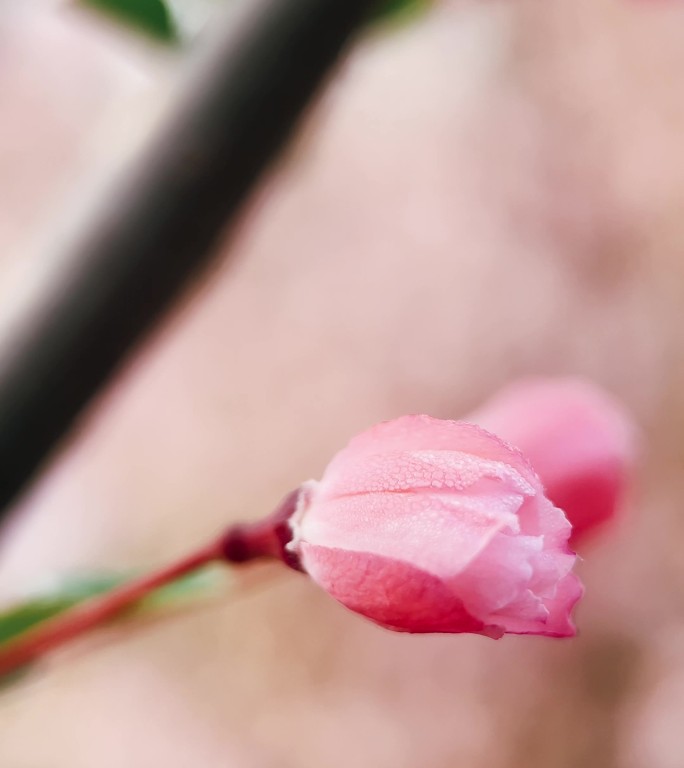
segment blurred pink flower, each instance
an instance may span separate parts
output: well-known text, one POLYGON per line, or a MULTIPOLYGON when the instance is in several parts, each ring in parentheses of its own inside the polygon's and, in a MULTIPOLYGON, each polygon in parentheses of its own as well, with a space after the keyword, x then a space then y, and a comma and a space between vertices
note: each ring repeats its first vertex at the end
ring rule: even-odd
POLYGON ((576 633, 569 614, 583 591, 578 578, 571 572, 576 556, 567 548, 570 526, 563 513, 545 497, 538 477, 520 453, 476 425, 421 416, 407 416, 375 426, 354 438, 329 464, 321 481, 304 484, 292 520, 293 540, 289 546, 313 580, 345 606, 390 629, 411 632, 474 632, 498 638, 505 633, 569 636, 576 633))
POLYGON ((530 379, 514 383, 495 395, 491 400, 467 418, 519 448, 530 462, 541 479, 547 496, 565 512, 573 527, 571 542, 573 546, 613 517, 624 495, 634 459, 636 429, 625 411, 608 395, 591 383, 578 379, 530 379))

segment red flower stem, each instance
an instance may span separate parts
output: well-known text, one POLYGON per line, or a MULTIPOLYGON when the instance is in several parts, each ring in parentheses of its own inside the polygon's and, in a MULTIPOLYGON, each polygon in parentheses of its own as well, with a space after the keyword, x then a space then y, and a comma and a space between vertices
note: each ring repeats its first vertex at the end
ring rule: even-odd
POLYGON ((212 543, 175 563, 94 598, 41 623, 0 648, 0 678, 36 660, 112 619, 155 591, 213 562, 240 564, 263 558, 279 559, 292 568, 299 569, 299 562, 286 548, 291 535, 289 520, 297 505, 300 488, 286 496, 272 515, 262 521, 234 525, 212 543))
POLYGON ((112 590, 105 595, 92 599, 42 623, 33 629, 29 629, 15 640, 0 648, 0 677, 34 661, 94 628, 104 624, 158 589, 223 557, 222 540, 219 540, 172 565, 112 590))

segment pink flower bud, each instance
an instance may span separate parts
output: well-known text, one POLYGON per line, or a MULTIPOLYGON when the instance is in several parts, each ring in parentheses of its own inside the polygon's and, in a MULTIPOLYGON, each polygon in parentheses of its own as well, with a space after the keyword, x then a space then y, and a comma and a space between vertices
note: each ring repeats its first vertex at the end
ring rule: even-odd
POLYGON ((625 411, 609 396, 593 384, 577 379, 529 379, 510 385, 468 418, 517 446, 526 456, 541 479, 548 497, 565 512, 573 527, 572 544, 578 543, 613 518, 625 493, 632 467, 635 451, 635 427, 625 411))
POLYGON ((292 522, 293 539, 289 546, 313 580, 345 606, 390 629, 409 632, 472 632, 499 638, 505 633, 569 636, 576 633, 569 614, 583 591, 579 580, 571 571, 576 558, 567 545, 571 527, 563 513, 545 497, 539 479, 521 453, 473 424, 440 420, 425 416, 408 416, 378 425, 355 437, 329 464, 320 482, 311 481, 303 486, 292 522))

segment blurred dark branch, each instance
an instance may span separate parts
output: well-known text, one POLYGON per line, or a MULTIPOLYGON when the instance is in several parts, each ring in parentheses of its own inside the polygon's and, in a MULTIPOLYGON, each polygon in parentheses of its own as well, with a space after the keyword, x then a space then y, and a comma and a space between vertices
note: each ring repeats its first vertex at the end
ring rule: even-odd
POLYGON ((171 119, 153 140, 115 196, 79 243, 62 276, 30 310, 28 319, 0 360, 0 517, 44 462, 87 403, 108 380, 125 355, 169 306, 182 287, 211 258, 218 237, 236 217, 258 178, 288 137, 297 119, 349 37, 374 3, 362 0, 251 0, 249 14, 223 28, 171 119))

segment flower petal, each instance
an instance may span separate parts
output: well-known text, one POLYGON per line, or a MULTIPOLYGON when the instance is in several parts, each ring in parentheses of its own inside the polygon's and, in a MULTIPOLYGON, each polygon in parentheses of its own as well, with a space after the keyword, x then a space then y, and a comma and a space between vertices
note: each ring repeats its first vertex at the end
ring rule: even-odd
POLYGON ((307 571, 329 594, 348 608, 369 618, 381 625, 394 630, 417 633, 432 632, 482 632, 496 636, 503 633, 495 628, 486 628, 484 623, 471 615, 454 595, 439 579, 409 564, 372 554, 302 544, 302 561, 307 571))
POLYGON ((314 496, 311 501, 311 512, 303 511, 300 524, 295 524, 295 539, 314 545, 376 554, 410 563, 444 580, 459 573, 486 547, 496 533, 505 528, 515 530, 517 526, 516 512, 523 500, 516 493, 498 493, 460 494, 410 493, 370 493, 320 501, 314 496))
POLYGON ((493 462, 500 462, 514 470, 530 485, 536 488, 540 488, 539 479, 526 459, 519 451, 477 425, 466 422, 436 419, 425 415, 410 415, 375 425, 352 439, 347 446, 335 455, 326 470, 321 482, 336 488, 338 492, 349 492, 346 488, 353 471, 346 471, 349 463, 356 470, 360 462, 370 457, 384 454, 449 451, 473 456, 493 462))
POLYGON ((521 449, 539 474, 549 498, 566 513, 573 526, 573 541, 580 539, 613 517, 623 497, 636 453, 636 428, 626 412, 607 394, 591 383, 580 379, 540 379, 523 380, 507 387, 469 417, 486 428, 492 430, 521 449))

